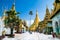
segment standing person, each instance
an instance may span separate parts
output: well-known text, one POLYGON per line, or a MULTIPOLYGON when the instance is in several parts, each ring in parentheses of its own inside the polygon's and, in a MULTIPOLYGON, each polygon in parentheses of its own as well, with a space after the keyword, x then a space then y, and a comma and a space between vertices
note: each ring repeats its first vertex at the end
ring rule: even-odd
POLYGON ((52 32, 53 39, 54 38, 56 37, 56 33, 52 32))

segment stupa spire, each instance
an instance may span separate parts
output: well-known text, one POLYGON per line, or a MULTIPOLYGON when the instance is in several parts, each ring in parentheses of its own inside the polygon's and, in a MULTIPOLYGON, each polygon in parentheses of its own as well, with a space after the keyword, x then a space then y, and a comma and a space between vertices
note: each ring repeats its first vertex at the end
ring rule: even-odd
POLYGON ((46 7, 46 12, 44 20, 49 20, 50 19, 50 15, 49 10, 47 5, 46 7))
POLYGON ((38 15, 38 11, 36 9, 36 14, 35 21, 33 22, 38 23, 40 21, 38 15))
POLYGON ((36 14, 38 17, 38 10, 36 10, 36 14))

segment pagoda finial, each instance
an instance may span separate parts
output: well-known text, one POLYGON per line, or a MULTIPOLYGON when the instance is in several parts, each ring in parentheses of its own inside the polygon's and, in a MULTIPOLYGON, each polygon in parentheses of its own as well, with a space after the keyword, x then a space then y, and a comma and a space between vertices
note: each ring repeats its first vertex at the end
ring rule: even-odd
POLYGON ((48 6, 46 4, 46 12, 49 12, 48 6))
POLYGON ((46 9, 48 9, 48 5, 46 5, 46 9))
POLYGON ((36 15, 38 15, 38 10, 36 8, 36 15))
POLYGON ((14 1, 13 5, 15 5, 15 0, 14 1))
POLYGON ((15 10, 15 0, 14 1, 14 2, 12 6, 11 10, 15 10))
POLYGON ((39 22, 40 20, 38 16, 38 11, 36 9, 36 13, 35 22, 39 22))

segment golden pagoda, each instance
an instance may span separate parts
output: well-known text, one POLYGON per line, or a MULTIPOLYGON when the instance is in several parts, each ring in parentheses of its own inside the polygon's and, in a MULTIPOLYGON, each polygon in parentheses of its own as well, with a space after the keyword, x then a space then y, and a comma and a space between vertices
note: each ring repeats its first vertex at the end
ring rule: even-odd
POLYGON ((50 19, 50 13, 48 7, 46 7, 46 13, 44 19, 44 25, 43 23, 44 26, 42 27, 45 27, 47 23, 50 19))
POLYGON ((39 20, 40 22, 38 15, 38 11, 36 9, 36 16, 34 22, 30 27, 30 31, 36 31, 36 29, 38 26, 39 20))
POLYGON ((46 7, 46 14, 44 20, 44 24, 43 28, 45 28, 47 23, 50 19, 50 13, 48 7, 46 7))

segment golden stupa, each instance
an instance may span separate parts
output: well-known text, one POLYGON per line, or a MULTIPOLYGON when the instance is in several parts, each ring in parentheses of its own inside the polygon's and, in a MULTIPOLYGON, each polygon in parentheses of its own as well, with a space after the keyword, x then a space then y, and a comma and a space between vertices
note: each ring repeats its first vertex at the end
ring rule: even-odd
POLYGON ((36 31, 36 29, 38 26, 39 20, 40 22, 38 15, 38 11, 36 9, 36 16, 34 22, 30 27, 30 29, 29 27, 30 31, 36 31))

